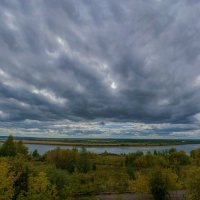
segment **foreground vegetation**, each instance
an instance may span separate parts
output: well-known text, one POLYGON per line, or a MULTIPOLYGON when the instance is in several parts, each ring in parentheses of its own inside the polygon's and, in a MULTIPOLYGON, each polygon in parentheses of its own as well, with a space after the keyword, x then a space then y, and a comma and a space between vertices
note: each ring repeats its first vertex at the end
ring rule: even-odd
POLYGON ((189 156, 183 151, 177 151, 173 149, 161 152, 157 152, 144 154, 142 152, 132 153, 126 155, 98 154, 87 152, 83 147, 80 152, 76 149, 70 150, 57 149, 49 151, 43 155, 39 155, 37 151, 29 153, 27 148, 22 142, 13 140, 12 135, 0 146, 0 200, 49 200, 98 199, 95 195, 104 192, 116 192, 120 193, 127 192, 135 192, 139 200, 144 194, 155 200, 165 200, 170 199, 169 191, 178 190, 186 190, 187 200, 199 200, 200 194, 200 149, 193 150, 189 156))

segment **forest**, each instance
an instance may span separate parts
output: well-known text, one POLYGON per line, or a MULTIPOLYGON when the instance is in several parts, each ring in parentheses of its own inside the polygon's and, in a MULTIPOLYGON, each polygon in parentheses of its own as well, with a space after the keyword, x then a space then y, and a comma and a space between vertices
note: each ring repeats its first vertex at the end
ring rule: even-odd
POLYGON ((0 147, 0 200, 80 200, 100 200, 99 194, 109 192, 117 194, 115 200, 120 199, 118 194, 130 192, 135 194, 137 199, 141 199, 145 198, 157 200, 171 200, 170 191, 183 191, 187 200, 200 200, 200 149, 195 149, 188 155, 183 151, 179 151, 172 149, 160 152, 148 153, 145 154, 141 152, 117 155, 105 152, 101 154, 92 153, 87 151, 84 147, 80 150, 75 149, 69 150, 58 148, 47 152, 41 156, 37 151, 29 152, 28 148, 21 141, 17 141, 10 135, 5 142, 0 147))

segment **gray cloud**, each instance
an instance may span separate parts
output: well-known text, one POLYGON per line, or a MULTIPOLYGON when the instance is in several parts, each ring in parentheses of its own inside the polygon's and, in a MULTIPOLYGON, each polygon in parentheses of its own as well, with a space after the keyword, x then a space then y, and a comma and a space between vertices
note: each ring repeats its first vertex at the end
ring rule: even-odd
MULTIPOLYGON (((80 121, 98 121, 129 122, 153 124, 192 124, 191 130, 198 129, 200 106, 200 69, 199 65, 200 57, 200 25, 199 1, 175 0, 123 1, 117 0, 73 0, 61 1, 47 0, 14 0, 8 1, 2 0, 0 7, 0 122, 12 124, 7 127, 21 127, 26 120, 38 120, 43 125, 37 125, 40 131, 46 123, 58 123, 63 120, 80 121)), ((174 133, 170 128, 165 131, 159 130, 162 135, 174 133)), ((174 131, 184 132, 181 128, 174 131)), ((28 128, 25 122, 24 129, 28 128)), ((131 134, 132 128, 127 135, 131 134)))

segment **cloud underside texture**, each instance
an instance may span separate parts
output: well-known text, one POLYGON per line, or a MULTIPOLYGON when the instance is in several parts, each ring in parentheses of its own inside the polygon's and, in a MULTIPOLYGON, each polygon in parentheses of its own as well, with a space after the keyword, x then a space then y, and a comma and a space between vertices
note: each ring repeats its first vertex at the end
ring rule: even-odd
MULTIPOLYGON (((188 124, 189 130, 195 131, 196 136, 198 136, 198 124, 200 117, 200 65, 200 2, 196 0, 167 0, 128 0, 124 1, 118 0, 62 0, 58 1, 50 0, 2 0, 0 7, 0 122, 2 129, 7 128, 30 128, 27 124, 27 120, 35 122, 35 119, 40 123, 36 126, 41 130, 49 130, 50 123, 56 125, 65 124, 71 121, 79 123, 93 121, 107 121, 115 123, 142 123, 144 128, 146 124, 167 124, 167 130, 159 129, 159 134, 168 134, 174 131, 174 124, 178 124, 175 131, 182 133, 182 124, 188 124)), ((136 129, 131 126, 130 133, 136 129)))

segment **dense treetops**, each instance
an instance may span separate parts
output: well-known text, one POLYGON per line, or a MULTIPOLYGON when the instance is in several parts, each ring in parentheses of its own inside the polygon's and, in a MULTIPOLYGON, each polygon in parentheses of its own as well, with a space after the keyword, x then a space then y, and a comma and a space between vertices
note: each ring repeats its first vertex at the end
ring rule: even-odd
POLYGON ((94 195, 103 192, 135 192, 139 198, 144 196, 157 200, 165 200, 170 199, 170 195, 169 191, 178 190, 186 191, 186 198, 189 200, 199 200, 200 192, 200 173, 199 169, 200 163, 200 149, 193 150, 189 156, 184 152, 173 149, 161 152, 157 152, 144 154, 142 152, 132 153, 125 155, 113 155, 107 153, 101 154, 90 153, 84 148, 79 151, 77 149, 67 150, 58 148, 47 152, 43 155, 39 155, 38 151, 29 152, 26 146, 20 141, 15 141, 11 135, 0 147, 0 200, 40 200, 95 199, 99 199, 94 195))

